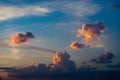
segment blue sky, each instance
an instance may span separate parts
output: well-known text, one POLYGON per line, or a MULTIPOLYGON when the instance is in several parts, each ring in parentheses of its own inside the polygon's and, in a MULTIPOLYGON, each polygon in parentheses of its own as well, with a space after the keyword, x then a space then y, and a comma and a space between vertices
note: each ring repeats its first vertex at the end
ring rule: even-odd
MULTIPOLYGON (((118 44, 120 40, 120 34, 119 36, 120 28, 119 29, 120 23, 119 24, 120 19, 119 16, 120 12, 120 8, 114 8, 109 6, 109 4, 114 3, 119 3, 119 0, 62 0, 64 1, 56 0, 40 0, 42 1, 36 0, 1 0, 0 3, 0 42, 4 44, 3 40, 9 38, 9 35, 14 33, 21 32, 31 31, 36 37, 35 39, 30 41, 31 45, 38 46, 50 49, 57 50, 67 50, 71 55, 71 59, 75 61, 78 66, 80 66, 83 61, 87 62, 90 66, 94 64, 88 62, 88 60, 97 56, 105 50, 107 49, 115 55, 114 59, 113 60, 113 64, 118 63, 120 57, 119 50, 120 45, 118 44), (91 24, 97 21, 102 21, 107 28, 107 30, 102 34, 103 38, 103 40, 101 44, 105 46, 101 47, 97 47, 87 48, 76 51, 69 48, 70 43, 76 40, 81 40, 77 38, 76 37, 76 32, 78 28, 80 28, 83 23, 87 23, 91 24)), ((38 63, 44 63, 48 64, 52 62, 51 57, 52 59, 52 54, 47 52, 38 51, 32 50, 22 50, 10 49, 2 47, 0 47, 0 66, 21 66, 30 65, 33 60, 37 62, 38 63)))

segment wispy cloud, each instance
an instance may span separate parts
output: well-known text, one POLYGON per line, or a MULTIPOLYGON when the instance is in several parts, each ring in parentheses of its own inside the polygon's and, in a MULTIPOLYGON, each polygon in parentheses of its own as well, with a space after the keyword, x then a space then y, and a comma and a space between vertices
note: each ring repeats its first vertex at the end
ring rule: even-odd
POLYGON ((69 2, 65 2, 61 8, 63 12, 69 14, 69 15, 73 15, 78 17, 82 17, 92 15, 100 11, 102 7, 101 7, 97 4, 95 4, 90 1, 86 1, 88 0, 84 1, 79 1, 69 2))
POLYGON ((28 5, 30 6, 0 6, 0 20, 6 20, 10 19, 15 18, 26 16, 34 15, 38 16, 42 16, 50 12, 51 11, 47 8, 45 8, 38 6, 34 6, 28 5))

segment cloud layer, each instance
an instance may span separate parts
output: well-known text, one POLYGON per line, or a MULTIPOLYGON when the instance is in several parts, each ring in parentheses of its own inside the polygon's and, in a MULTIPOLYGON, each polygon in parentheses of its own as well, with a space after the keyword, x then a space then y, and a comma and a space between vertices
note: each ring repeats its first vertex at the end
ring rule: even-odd
POLYGON ((42 16, 50 12, 51 11, 47 8, 43 8, 39 6, 0 6, 0 18, 1 22, 3 20, 13 19, 11 18, 16 18, 20 17, 33 15, 38 16, 42 16))

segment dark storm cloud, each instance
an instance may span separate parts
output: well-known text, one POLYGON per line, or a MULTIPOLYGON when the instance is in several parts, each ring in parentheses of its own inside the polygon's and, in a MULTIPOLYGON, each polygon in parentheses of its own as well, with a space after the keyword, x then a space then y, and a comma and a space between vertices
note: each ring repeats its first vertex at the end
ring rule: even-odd
POLYGON ((109 52, 110 51, 105 51, 105 52, 99 55, 98 58, 94 58, 90 60, 91 62, 102 63, 109 63, 113 61, 111 61, 114 56, 113 53, 109 52))

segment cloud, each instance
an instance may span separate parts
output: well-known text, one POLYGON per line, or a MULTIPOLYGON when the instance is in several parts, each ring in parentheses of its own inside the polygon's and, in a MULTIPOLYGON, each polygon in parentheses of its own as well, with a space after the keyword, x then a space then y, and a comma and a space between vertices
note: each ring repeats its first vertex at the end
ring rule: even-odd
POLYGON ((0 20, 3 21, 1 20, 6 20, 16 18, 27 16, 33 15, 38 16, 42 16, 50 12, 51 11, 47 8, 43 8, 39 6, 33 6, 29 5, 27 6, 0 6, 0 20))
POLYGON ((14 52, 20 51, 18 49, 33 50, 42 51, 49 52, 54 54, 56 51, 54 50, 49 49, 41 47, 35 46, 18 46, 20 47, 15 46, 11 46, 4 44, 0 44, 1 47, 9 48, 14 52))
POLYGON ((106 51, 98 56, 98 58, 94 58, 90 60, 91 62, 102 63, 109 63, 113 61, 111 61, 114 56, 113 53, 110 52, 106 50, 106 51))
POLYGON ((82 37, 82 40, 84 44, 89 45, 91 41, 96 40, 94 39, 100 40, 101 38, 101 33, 105 31, 106 27, 107 26, 104 26, 102 22, 97 22, 93 24, 83 24, 81 29, 78 29, 77 31, 77 35, 75 35, 79 38, 82 37))
POLYGON ((21 33, 17 33, 10 36, 11 40, 5 40, 5 42, 10 43, 10 45, 14 46, 19 45, 22 43, 27 42, 28 42, 29 39, 33 39, 34 37, 33 33, 31 32, 26 32, 25 34, 21 33))
POLYGON ((56 52, 53 56, 53 58, 52 59, 54 64, 51 64, 47 66, 48 65, 40 63, 41 64, 36 65, 34 61, 32 61, 32 64, 30 66, 22 68, 16 69, 15 70, 13 69, 9 70, 11 71, 9 75, 10 77, 23 78, 29 78, 40 77, 44 76, 42 77, 49 75, 56 75, 56 73, 60 73, 59 74, 72 72, 76 70, 76 66, 74 61, 70 60, 70 55, 66 52, 56 52))
POLYGON ((118 68, 119 70, 120 66, 120 63, 118 63, 114 65, 107 64, 109 65, 106 65, 107 67, 112 68, 118 68))
POLYGON ((57 52, 53 55, 53 59, 52 59, 55 66, 53 69, 53 70, 60 69, 62 73, 63 72, 71 72, 75 70, 76 68, 75 62, 71 60, 70 59, 70 55, 66 52, 57 52))
POLYGON ((101 8, 99 5, 87 0, 86 1, 82 0, 84 1, 70 1, 72 2, 68 1, 63 1, 62 4, 61 8, 60 8, 62 12, 63 12, 69 15, 73 15, 78 17, 82 17, 96 14, 98 12, 102 9, 101 8))
POLYGON ((81 42, 75 41, 71 43, 70 46, 72 49, 77 50, 78 50, 85 47, 85 45, 80 43, 81 42))

